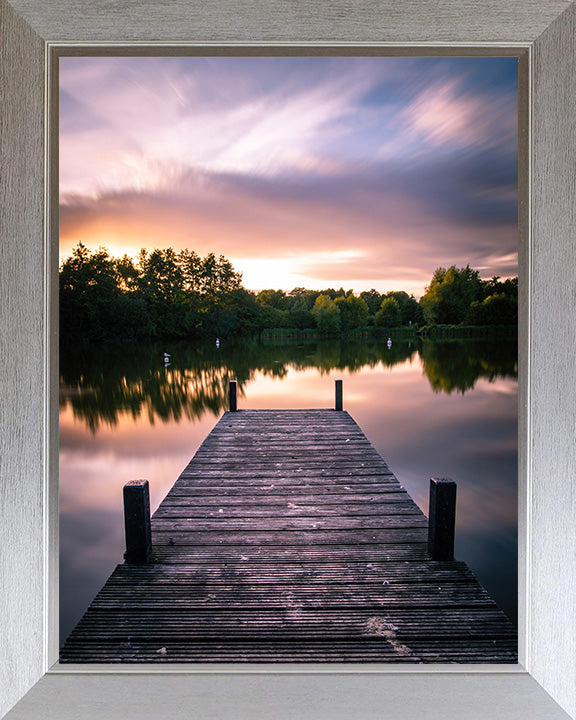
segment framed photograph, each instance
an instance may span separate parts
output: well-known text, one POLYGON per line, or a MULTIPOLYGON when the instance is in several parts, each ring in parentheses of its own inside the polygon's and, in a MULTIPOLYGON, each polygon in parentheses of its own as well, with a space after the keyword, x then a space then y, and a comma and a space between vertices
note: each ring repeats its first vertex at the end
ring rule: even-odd
POLYGON ((58 84, 59 172, 59 351, 60 659, 61 663, 435 663, 515 665, 517 661, 518 193, 527 194, 525 163, 518 181, 518 138, 527 126, 528 55, 457 50, 418 55, 349 46, 343 56, 334 48, 165 48, 161 57, 140 51, 93 55, 55 48, 52 81, 58 84), (144 477, 149 484, 125 488, 150 503, 151 541, 125 557, 122 486, 144 477), (426 548, 429 495, 451 514, 429 522, 445 539, 426 548))
POLYGON ((575 151, 570 136, 574 108, 574 5, 566 2, 539 7, 510 3, 504 8, 463 8, 457 1, 435 18, 434 36, 420 2, 405 7, 400 16, 384 6, 347 9, 327 5, 319 16, 303 18, 279 9, 269 15, 249 6, 237 18, 229 4, 221 15, 179 3, 159 14, 148 4, 93 8, 77 22, 74 5, 63 0, 47 9, 1 0, 1 90, 4 115, 0 129, 2 252, 1 279, 4 348, 3 387, 8 388, 3 418, 2 539, 2 628, 5 638, 0 711, 11 717, 73 717, 81 703, 84 717, 96 716, 105 704, 106 717, 189 716, 190 711, 233 717, 267 717, 290 705, 298 717, 381 716, 384 697, 392 718, 417 717, 424 707, 429 717, 576 717, 575 672, 576 629, 571 612, 574 583, 574 493, 568 479, 575 465, 570 436, 575 413, 567 388, 573 387, 575 369, 570 357, 574 338, 569 289, 573 283, 572 243, 575 215, 575 151), (485 47, 527 58, 529 122, 521 128, 520 142, 530 146, 524 169, 527 191, 520 201, 520 275, 527 279, 520 293, 521 323, 519 437, 519 599, 519 664, 501 669, 484 665, 391 666, 388 671, 380 666, 185 666, 157 667, 66 666, 58 664, 57 525, 57 429, 58 339, 56 308, 58 260, 54 244, 58 228, 53 194, 55 172, 54 131, 50 111, 57 89, 48 85, 50 58, 56 46, 107 53, 111 44, 148 46, 156 56, 181 43, 200 46, 251 45, 271 50, 281 44, 302 47, 328 46, 345 55, 346 48, 386 44, 417 54, 449 48, 454 55, 485 47))

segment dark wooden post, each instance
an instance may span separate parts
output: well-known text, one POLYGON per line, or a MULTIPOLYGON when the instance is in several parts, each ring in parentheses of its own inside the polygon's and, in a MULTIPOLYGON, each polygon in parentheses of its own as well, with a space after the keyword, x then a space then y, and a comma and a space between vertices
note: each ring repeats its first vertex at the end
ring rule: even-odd
POLYGON ((237 381, 230 381, 229 386, 229 409, 233 412, 237 411, 237 381))
POLYGON ((123 489, 126 550, 124 557, 127 563, 131 564, 150 563, 152 555, 151 528, 150 516, 149 485, 148 480, 135 480, 127 483, 123 489))
POLYGON ((456 483, 449 479, 431 478, 430 483, 428 552, 432 560, 445 561, 454 560, 455 515, 456 511, 456 483))
POLYGON ((335 411, 343 411, 343 380, 335 380, 335 411))

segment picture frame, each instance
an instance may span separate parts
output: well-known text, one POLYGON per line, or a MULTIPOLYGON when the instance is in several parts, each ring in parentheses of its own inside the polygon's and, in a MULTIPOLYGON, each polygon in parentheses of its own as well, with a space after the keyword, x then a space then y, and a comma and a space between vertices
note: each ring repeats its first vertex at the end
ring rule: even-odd
POLYGON ((209 6, 178 0, 162 7, 151 0, 96 0, 88 6, 78 0, 53 0, 49 6, 24 0, 0 0, 0 232, 1 236, 0 299, 2 338, 1 385, 5 393, 1 419, 2 465, 0 487, 0 621, 3 639, 0 666, 0 713, 12 720, 34 717, 51 718, 244 717, 357 718, 461 718, 576 718, 575 528, 576 493, 571 482, 576 462, 572 435, 576 414, 570 391, 576 384, 576 366, 572 358, 576 326, 571 322, 576 214, 576 151, 571 136, 576 109, 576 8, 573 2, 473 2, 458 0, 442 4, 413 0, 398 8, 393 2, 317 2, 305 8, 271 1, 265 9, 259 3, 218 0, 209 6), (46 175, 53 128, 49 127, 47 72, 52 44, 136 43, 158 45, 181 42, 243 45, 392 44, 399 46, 514 46, 528 50, 530 66, 530 172, 528 206, 519 208, 531 220, 519 263, 527 280, 520 299, 525 313, 521 339, 526 365, 521 381, 520 436, 520 594, 526 598, 520 617, 520 665, 501 669, 485 666, 389 668, 340 666, 331 668, 275 667, 164 668, 84 667, 82 671, 57 667, 57 591, 57 499, 48 480, 57 474, 57 406, 52 395, 57 383, 57 322, 54 299, 57 255, 49 250, 56 223, 46 175))

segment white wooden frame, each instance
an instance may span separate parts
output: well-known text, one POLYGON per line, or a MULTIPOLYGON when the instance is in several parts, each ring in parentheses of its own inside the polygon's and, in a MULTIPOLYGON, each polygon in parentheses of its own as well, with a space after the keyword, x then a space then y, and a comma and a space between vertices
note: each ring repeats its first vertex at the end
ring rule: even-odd
POLYGON ((259 0, 155 0, 0 0, 0 386, 3 392, 0 419, 0 716, 7 712, 10 720, 173 718, 278 718, 441 719, 552 720, 576 716, 576 498, 574 437, 576 408, 571 390, 576 387, 574 304, 576 282, 576 4, 563 0, 406 0, 401 5, 393 0, 317 0, 306 3, 270 0, 265 8, 259 0), (47 480, 57 473, 56 404, 49 401, 51 388, 57 387, 56 326, 53 301, 56 254, 50 251, 49 202, 46 179, 48 148, 46 68, 51 44, 120 42, 158 43, 195 43, 348 44, 515 46, 529 50, 531 67, 531 150, 527 242, 520 262, 525 282, 520 422, 521 432, 521 597, 525 598, 521 619, 521 665, 499 669, 495 666, 420 667, 407 669, 348 666, 313 668, 284 667, 154 668, 146 673, 128 667, 51 668, 56 658, 57 506, 47 480))

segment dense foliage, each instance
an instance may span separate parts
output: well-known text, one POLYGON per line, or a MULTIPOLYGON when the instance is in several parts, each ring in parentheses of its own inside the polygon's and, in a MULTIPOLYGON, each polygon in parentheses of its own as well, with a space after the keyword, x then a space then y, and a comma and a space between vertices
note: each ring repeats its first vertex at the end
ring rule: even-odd
POLYGON ((93 252, 80 243, 60 266, 60 336, 67 339, 81 338, 98 341, 173 338, 227 337, 273 329, 313 330, 327 334, 355 332, 373 325, 374 333, 400 327, 415 329, 425 324, 512 325, 517 322, 518 278, 500 282, 498 277, 485 281, 471 268, 438 268, 420 302, 402 290, 380 294, 375 288, 356 296, 352 291, 325 289, 320 291, 296 288, 287 293, 282 290, 266 289, 257 293, 244 289, 241 276, 226 258, 212 253, 203 258, 190 250, 156 249, 151 252, 142 249, 136 260, 126 256, 114 259, 104 247, 93 252))
POLYGON ((485 281, 480 279, 479 272, 468 267, 460 269, 453 266, 447 269, 439 268, 435 271, 431 282, 420 301, 425 321, 429 324, 510 325, 517 323, 518 311, 518 277, 501 282, 497 276, 485 281))

